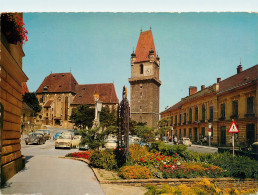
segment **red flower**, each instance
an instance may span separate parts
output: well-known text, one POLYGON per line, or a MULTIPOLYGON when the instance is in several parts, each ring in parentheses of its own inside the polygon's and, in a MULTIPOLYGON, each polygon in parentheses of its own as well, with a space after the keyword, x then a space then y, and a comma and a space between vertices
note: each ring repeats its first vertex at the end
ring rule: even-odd
POLYGON ((172 156, 168 155, 169 158, 172 156))
POLYGON ((178 159, 174 159, 174 162, 178 161, 176 160, 178 159))
POLYGON ((158 158, 155 159, 158 161, 160 161, 160 159, 158 158))
POLYGON ((178 155, 176 152, 175 155, 178 155))

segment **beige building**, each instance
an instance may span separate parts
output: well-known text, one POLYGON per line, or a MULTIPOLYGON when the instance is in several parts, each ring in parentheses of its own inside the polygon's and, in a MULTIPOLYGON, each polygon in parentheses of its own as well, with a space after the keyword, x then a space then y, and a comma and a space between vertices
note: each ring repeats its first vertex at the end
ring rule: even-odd
POLYGON ((157 127, 159 119, 159 98, 161 81, 159 80, 160 58, 156 54, 154 42, 151 29, 150 31, 141 32, 139 38, 136 49, 136 51, 131 54, 131 78, 129 78, 130 86, 130 115, 132 119, 138 122, 146 122, 148 127, 157 127))
MULTIPOLYGON (((211 144, 222 146, 225 145, 230 145, 232 141, 232 134, 228 133, 228 130, 234 118, 239 130, 239 134, 235 134, 235 140, 238 145, 247 143, 250 144, 258 140, 258 130, 257 132, 258 121, 258 64, 242 72, 242 65, 237 66, 237 74, 223 80, 221 78, 217 78, 217 82, 206 88, 203 84, 200 91, 197 91, 197 87, 189 87, 189 96, 181 99, 181 101, 161 113, 161 118, 168 118, 170 122, 166 125, 173 126, 173 135, 179 137, 189 137, 193 142, 197 142, 205 136, 208 137, 209 124, 213 125, 212 126, 211 144)), ((172 132, 169 132, 170 136, 172 132)))
POLYGON ((99 94, 99 100, 103 102, 103 107, 108 107, 112 110, 117 108, 119 101, 116 94, 115 88, 113 83, 95 84, 89 84, 79 85, 76 80, 71 73, 55 73, 47 76, 37 90, 36 93, 41 106, 42 106, 42 111, 38 114, 37 119, 37 124, 48 125, 55 125, 72 128, 73 124, 68 121, 72 113, 72 109, 79 105, 84 104, 88 104, 94 106, 95 103, 94 98, 94 94, 99 94))

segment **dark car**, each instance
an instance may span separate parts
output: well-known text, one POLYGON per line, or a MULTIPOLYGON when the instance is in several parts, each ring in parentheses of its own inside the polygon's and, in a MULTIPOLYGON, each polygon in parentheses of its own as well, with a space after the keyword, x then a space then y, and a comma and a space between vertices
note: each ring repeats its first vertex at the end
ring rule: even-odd
POLYGON ((25 138, 25 141, 26 145, 31 144, 45 144, 46 141, 44 135, 41 133, 35 133, 33 132, 32 134, 31 132, 27 138, 25 138))
POLYGON ((50 132, 51 131, 43 129, 39 129, 35 132, 38 133, 42 133, 44 136, 46 140, 47 140, 51 139, 50 132))

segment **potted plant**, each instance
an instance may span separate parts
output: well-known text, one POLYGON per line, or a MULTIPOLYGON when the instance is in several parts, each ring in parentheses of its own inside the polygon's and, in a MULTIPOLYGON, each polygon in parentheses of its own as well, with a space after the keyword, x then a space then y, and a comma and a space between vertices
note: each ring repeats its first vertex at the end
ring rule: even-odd
POLYGON ((25 29, 24 24, 22 18, 17 15, 18 14, 12 13, 2 13, 1 16, 1 30, 2 32, 5 36, 8 42, 12 44, 17 44, 17 42, 21 42, 23 45, 26 40, 27 43, 28 39, 27 37, 28 31, 25 29))

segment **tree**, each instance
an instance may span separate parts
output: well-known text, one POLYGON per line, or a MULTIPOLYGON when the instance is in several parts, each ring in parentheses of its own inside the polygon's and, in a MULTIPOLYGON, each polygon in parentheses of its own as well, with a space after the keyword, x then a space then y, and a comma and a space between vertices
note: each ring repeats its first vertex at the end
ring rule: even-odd
POLYGON ((105 141, 105 140, 109 134, 111 134, 114 130, 114 126, 110 126, 110 127, 102 129, 102 127, 98 128, 97 127, 88 129, 89 130, 83 130, 81 131, 82 139, 82 144, 86 144, 88 145, 90 149, 99 149, 100 147, 104 147, 106 142, 105 141))
POLYGON ((33 109, 34 113, 34 115, 38 115, 36 114, 40 112, 42 108, 39 103, 38 98, 37 100, 36 94, 35 92, 31 92, 29 93, 25 93, 23 96, 23 102, 24 102, 33 109))
POLYGON ((80 127, 78 128, 85 129, 87 127, 92 127, 94 118, 94 114, 95 110, 94 108, 90 108, 90 106, 86 104, 82 105, 81 105, 76 108, 73 109, 71 114, 70 119, 72 123, 75 123, 75 126, 80 127))
POLYGON ((103 127, 116 126, 117 119, 116 112, 114 109, 111 113, 108 107, 103 107, 101 112, 100 113, 100 126, 103 127))
POLYGON ((160 138, 165 135, 166 135, 169 130, 170 130, 170 126, 169 128, 168 124, 170 120, 168 118, 164 118, 162 119, 158 122, 159 128, 157 132, 158 135, 160 135, 160 138))
POLYGON ((145 142, 149 142, 154 141, 155 137, 154 127, 147 127, 146 125, 142 126, 138 126, 140 125, 136 126, 135 131, 136 131, 136 135, 140 137, 145 142))

